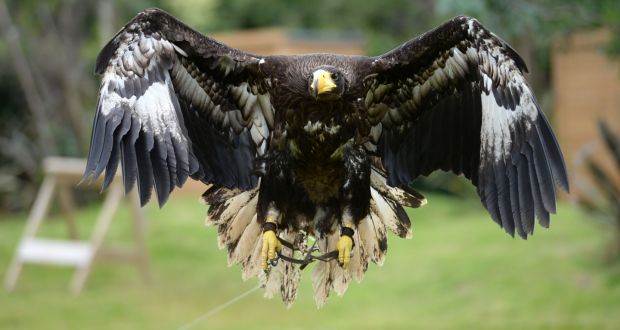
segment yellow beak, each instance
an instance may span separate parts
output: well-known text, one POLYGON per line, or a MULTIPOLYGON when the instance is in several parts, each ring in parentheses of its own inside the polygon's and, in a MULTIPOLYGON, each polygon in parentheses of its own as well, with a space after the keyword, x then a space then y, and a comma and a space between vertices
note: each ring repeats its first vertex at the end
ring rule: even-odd
POLYGON ((330 72, 321 69, 313 72, 313 82, 311 87, 316 97, 317 96, 326 93, 330 92, 337 87, 331 76, 330 72))

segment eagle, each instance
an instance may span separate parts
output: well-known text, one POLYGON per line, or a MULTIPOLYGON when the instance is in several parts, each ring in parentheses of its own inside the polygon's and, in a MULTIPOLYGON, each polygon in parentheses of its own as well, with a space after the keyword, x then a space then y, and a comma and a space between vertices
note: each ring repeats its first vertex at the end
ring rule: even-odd
POLYGON ((525 238, 534 232, 535 217, 541 226, 549 227, 550 214, 556 211, 556 185, 568 192, 569 186, 562 153, 550 126, 524 76, 528 68, 516 51, 472 17, 458 16, 378 57, 320 54, 264 56, 250 54, 228 46, 198 32, 160 9, 148 9, 135 16, 106 44, 96 59, 96 72, 102 75, 84 181, 104 174, 103 189, 110 184, 121 162, 124 189, 129 192, 136 184, 142 206, 149 201, 154 190, 161 208, 175 187, 182 187, 189 177, 209 185, 202 197, 209 206, 206 223, 217 226, 219 248, 227 248, 229 265, 240 264, 243 278, 259 277, 268 298, 279 293, 286 304, 294 302, 303 267, 316 260, 312 278, 316 303, 322 306, 332 290, 343 295, 351 280, 361 281, 371 261, 380 266, 385 260, 388 230, 403 238, 411 238, 411 222, 404 208, 426 205, 426 199, 409 186, 417 178, 441 170, 465 176, 474 186, 490 217, 509 234, 525 238))

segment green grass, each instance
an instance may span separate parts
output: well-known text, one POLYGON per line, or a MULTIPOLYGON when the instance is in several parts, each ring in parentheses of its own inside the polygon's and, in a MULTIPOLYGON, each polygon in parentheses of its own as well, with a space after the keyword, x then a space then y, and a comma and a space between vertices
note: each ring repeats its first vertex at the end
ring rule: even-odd
MULTIPOLYGON (((600 256, 607 237, 584 219, 580 213, 568 205, 561 205, 549 231, 537 226, 534 236, 526 241, 510 238, 494 224, 476 200, 459 200, 431 194, 428 206, 411 211, 414 233, 412 241, 391 236, 385 265, 380 268, 372 265, 361 284, 353 283, 344 297, 332 296, 325 307, 317 310, 312 297, 310 269, 306 269, 296 304, 288 310, 279 299, 265 300, 259 291, 198 325, 193 329, 271 329, 278 328, 307 329, 448 328, 453 329, 620 328, 620 269, 603 265, 600 256)), ((241 282, 239 267, 227 268, 224 251, 217 250, 214 228, 205 228, 202 222, 207 209, 192 198, 176 198, 160 211, 154 204, 148 207, 150 222, 148 241, 154 282, 145 286, 133 267, 101 263, 96 267, 82 295, 75 297, 68 294, 67 285, 72 273, 69 269, 40 266, 26 266, 15 293, 0 292, 0 329, 176 329, 216 306, 255 286, 257 281, 241 282)), ((23 216, 5 216, 0 223, 0 274, 4 274, 24 225, 23 216)), ((113 224, 111 242, 120 242, 128 238, 128 211, 123 210, 113 224)), ((63 222, 56 220, 45 224, 45 235, 60 237, 64 231, 63 222)), ((82 233, 86 233, 97 210, 93 207, 81 212, 82 233)))

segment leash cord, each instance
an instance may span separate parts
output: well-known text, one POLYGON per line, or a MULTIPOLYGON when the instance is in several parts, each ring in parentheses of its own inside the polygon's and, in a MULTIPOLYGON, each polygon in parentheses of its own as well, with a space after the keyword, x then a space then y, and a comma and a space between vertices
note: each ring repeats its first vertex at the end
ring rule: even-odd
POLYGON ((224 303, 218 306, 201 315, 190 322, 178 328, 178 330, 188 330, 190 329, 199 323, 211 317, 219 312, 241 300, 260 288, 261 288, 261 284, 255 287, 224 303))

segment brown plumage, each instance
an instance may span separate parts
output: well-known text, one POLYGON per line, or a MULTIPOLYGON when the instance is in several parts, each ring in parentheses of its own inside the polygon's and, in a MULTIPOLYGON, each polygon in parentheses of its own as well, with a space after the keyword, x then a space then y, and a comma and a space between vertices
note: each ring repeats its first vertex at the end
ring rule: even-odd
MULTIPOLYGON (((332 289, 342 295, 351 279, 361 280, 370 260, 382 264, 387 248, 387 229, 402 237, 411 237, 411 223, 402 206, 419 207, 427 201, 408 186, 416 178, 439 169, 465 175, 477 187, 482 203, 493 219, 510 234, 525 237, 533 232, 535 217, 545 228, 549 223, 549 213, 555 212, 555 185, 569 189, 563 158, 552 131, 523 75, 525 64, 511 47, 472 18, 457 17, 379 57, 320 54, 292 56, 257 56, 234 49, 198 33, 159 9, 149 9, 137 15, 104 48, 97 59, 96 72, 103 74, 85 178, 106 172, 104 186, 108 185, 121 161, 126 191, 137 182, 143 205, 150 199, 153 187, 162 206, 175 187, 181 187, 189 176, 212 186, 202 197, 210 205, 208 223, 218 226, 219 245, 228 249, 230 264, 241 263, 244 278, 260 275, 269 297, 279 290, 285 302, 292 304, 301 272, 297 267, 282 260, 265 274, 260 269, 266 233, 272 231, 304 252, 313 238, 322 254, 346 243, 339 257, 351 257, 349 267, 341 267, 336 260, 318 263, 313 278, 316 302, 322 305, 332 289), (273 222, 276 229, 263 224, 273 222)), ((282 256, 295 257, 293 251, 282 249, 282 256)))

